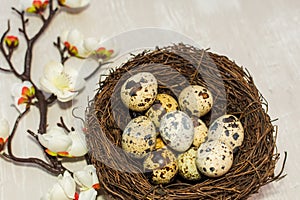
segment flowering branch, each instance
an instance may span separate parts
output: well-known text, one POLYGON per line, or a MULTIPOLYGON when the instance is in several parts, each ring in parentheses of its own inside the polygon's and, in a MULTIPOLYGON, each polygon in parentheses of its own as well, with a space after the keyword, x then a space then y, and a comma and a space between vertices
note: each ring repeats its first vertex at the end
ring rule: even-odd
POLYGON ((34 91, 34 96, 38 102, 32 103, 30 98, 27 103, 26 110, 20 114, 15 123, 12 131, 7 143, 8 150, 8 154, 4 153, 2 155, 7 159, 11 160, 15 162, 35 164, 45 169, 51 173, 56 175, 61 173, 65 170, 57 159, 56 157, 52 157, 47 155, 52 164, 51 165, 40 159, 36 158, 19 158, 15 156, 12 151, 12 141, 14 137, 18 124, 21 119, 29 110, 29 105, 35 105, 39 110, 40 116, 39 127, 38 132, 42 134, 46 133, 47 119, 47 113, 48 105, 53 102, 56 98, 52 94, 47 100, 43 93, 35 84, 31 79, 32 58, 33 52, 33 48, 36 42, 49 25, 52 20, 57 12, 58 8, 53 9, 53 0, 49 0, 49 13, 46 19, 43 14, 39 13, 40 18, 43 22, 43 24, 36 34, 31 38, 29 36, 27 32, 26 26, 30 20, 25 17, 25 11, 20 11, 13 7, 12 10, 16 12, 19 16, 21 20, 22 26, 19 30, 23 35, 25 39, 27 46, 24 61, 24 69, 21 74, 16 71, 14 66, 11 60, 13 52, 18 45, 18 43, 14 43, 5 41, 10 30, 10 23, 8 20, 8 28, 3 34, 1 38, 1 42, 0 49, 10 68, 11 69, 6 69, 0 68, 3 71, 7 72, 11 72, 18 78, 22 81, 26 81, 32 84, 34 91), (5 43, 8 48, 8 53, 4 46, 5 43))
POLYGON ((44 133, 46 132, 47 116, 47 102, 43 93, 36 86, 32 81, 31 78, 31 73, 32 57, 33 49, 34 45, 37 40, 46 29, 47 28, 54 17, 58 10, 58 8, 53 9, 53 0, 49 0, 49 14, 47 18, 46 18, 41 14, 38 15, 43 17, 41 17, 43 24, 39 31, 30 39, 27 33, 26 28, 26 24, 27 24, 29 20, 25 18, 25 12, 23 11, 21 12, 14 8, 11 8, 20 16, 22 24, 22 28, 18 30, 23 34, 27 44, 27 48, 25 56, 24 65, 24 70, 22 76, 22 81, 30 81, 34 87, 36 91, 36 98, 38 99, 37 106, 39 108, 40 114, 40 123, 38 132, 40 133, 44 133))
POLYGON ((64 190, 64 193, 58 194, 56 189, 63 185, 55 186, 49 193, 50 196, 53 192, 60 199, 67 196, 68 199, 77 198, 78 194, 74 193, 75 189, 75 181, 80 187, 80 191, 79 200, 95 199, 99 186, 95 169, 91 166, 74 174, 74 180, 68 175, 67 170, 62 164, 62 158, 82 157, 86 155, 88 150, 85 140, 85 131, 84 127, 68 127, 65 123, 62 117, 60 117, 60 122, 54 127, 47 128, 48 125, 47 120, 48 106, 57 100, 61 102, 69 102, 75 97, 84 86, 86 81, 91 75, 83 77, 78 70, 66 67, 65 64, 70 58, 85 59, 92 56, 97 59, 99 64, 92 74, 102 66, 108 63, 107 60, 110 59, 114 51, 100 46, 99 40, 92 38, 84 38, 82 34, 77 30, 65 31, 53 44, 58 49, 60 56, 60 62, 50 62, 45 66, 43 75, 40 79, 41 89, 33 82, 31 77, 32 69, 33 50, 36 43, 40 37, 48 27, 57 13, 60 7, 73 8, 81 8, 89 5, 89 0, 81 1, 67 0, 65 1, 57 0, 59 8, 54 6, 54 0, 26 0, 25 9, 19 10, 14 7, 11 9, 20 17, 21 25, 19 31, 24 38, 26 45, 23 68, 22 72, 17 71, 12 60, 14 51, 18 48, 19 41, 18 37, 12 35, 8 35, 11 29, 9 20, 7 27, 0 40, 0 50, 8 65, 7 69, 0 67, 0 71, 11 73, 22 82, 13 85, 12 95, 14 98, 15 106, 19 112, 19 114, 10 133, 8 123, 0 119, 0 156, 7 160, 15 163, 28 164, 39 167, 54 175, 59 175, 59 182, 64 181, 69 184, 67 188, 61 187, 60 191, 64 190), (39 122, 37 133, 28 129, 27 131, 30 135, 35 138, 46 154, 48 161, 33 157, 21 158, 14 155, 12 142, 15 137, 16 131, 20 122, 29 111, 31 106, 37 107, 39 114, 39 122), (41 26, 33 36, 28 34, 27 26, 29 23, 28 13, 32 14, 39 18, 42 22, 41 26), (44 92, 49 93, 50 97, 46 97, 44 92), (3 148, 7 146, 7 152, 3 148), (47 14, 43 11, 48 10, 47 14))
POLYGON ((61 164, 53 166, 40 159, 36 158, 21 158, 17 157, 13 154, 12 147, 12 141, 15 135, 18 125, 20 121, 30 109, 28 106, 25 111, 20 114, 17 118, 14 124, 14 126, 9 137, 8 138, 7 143, 8 153, 9 154, 5 153, 0 154, 5 158, 13 161, 22 163, 35 164, 45 169, 55 175, 62 174, 65 169, 61 164))
POLYGON ((8 27, 7 29, 3 34, 0 41, 1 42, 0 49, 0 50, 4 57, 10 68, 10 71, 9 69, 5 69, 1 68, 2 71, 11 72, 17 77, 17 78, 22 79, 21 77, 22 77, 15 69, 12 62, 11 61, 12 51, 9 47, 9 53, 7 53, 4 47, 5 39, 7 35, 10 30, 10 23, 8 20, 8 27))

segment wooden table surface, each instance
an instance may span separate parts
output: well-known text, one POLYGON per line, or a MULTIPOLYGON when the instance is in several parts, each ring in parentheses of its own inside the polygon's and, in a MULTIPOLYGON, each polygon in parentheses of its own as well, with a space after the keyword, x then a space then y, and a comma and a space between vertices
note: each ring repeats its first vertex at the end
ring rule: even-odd
MULTIPOLYGON (((278 173, 282 164, 284 152, 288 151, 288 157, 284 172, 287 176, 281 180, 262 187, 257 195, 253 195, 252 199, 274 200, 289 199, 297 199, 300 195, 300 184, 299 179, 300 161, 299 157, 300 153, 300 134, 299 130, 300 118, 300 66, 300 1, 294 0, 247 0, 243 1, 233 0, 226 1, 216 0, 207 1, 203 0, 150 0, 91 0, 91 6, 78 14, 73 14, 62 12, 57 16, 47 31, 39 41, 35 48, 34 67, 34 81, 38 81, 38 77, 46 61, 58 59, 58 54, 51 44, 62 31, 67 28, 78 28, 87 36, 92 36, 105 39, 132 31, 135 33, 150 27, 170 33, 175 39, 177 34, 194 42, 205 48, 209 48, 213 52, 225 55, 250 71, 259 90, 269 102, 269 114, 272 119, 279 119, 275 123, 279 128, 277 142, 278 150, 281 154, 281 158, 277 165, 276 172, 278 173)), ((30 200, 39 199, 55 181, 56 178, 39 169, 15 165, 0 159, 0 200, 8 200, 21 199, 30 200)), ((29 128, 35 130, 37 111, 33 110, 20 125, 13 145, 15 154, 26 157, 31 156, 44 157, 38 146, 25 132, 29 128)), ((11 126, 18 113, 11 106, 12 100, 8 86, 17 81, 14 77, 0 72, 0 117, 9 118, 11 126)), ((0 13, 0 33, 4 32, 9 18, 12 26, 11 33, 18 34, 17 28, 21 25, 16 14, 11 11, 12 6, 19 7, 19 0, 1 0, 0 13)), ((49 109, 49 124, 57 122, 57 114, 63 115, 66 111, 70 114, 70 108, 55 105, 49 109)), ((125 43, 115 44, 120 54, 126 50, 135 48, 134 43, 135 37, 129 37, 125 43)), ((15 64, 22 66, 22 50, 15 55, 15 64)), ((0 55, 0 66, 8 65, 0 55)), ((144 41, 141 48, 151 44, 144 41)), ((20 50, 24 45, 24 41, 20 45, 20 50)), ((32 25, 37 26, 39 21, 32 25)), ((34 27, 30 31, 34 32, 34 27)))

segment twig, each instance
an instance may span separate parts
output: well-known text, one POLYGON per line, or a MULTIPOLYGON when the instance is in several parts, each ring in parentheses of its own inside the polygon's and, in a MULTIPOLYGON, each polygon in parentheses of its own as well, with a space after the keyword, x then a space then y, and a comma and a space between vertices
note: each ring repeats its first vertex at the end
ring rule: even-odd
POLYGON ((205 51, 206 50, 201 50, 201 56, 197 66, 194 74, 192 74, 192 78, 190 82, 193 83, 194 80, 197 75, 198 75, 199 71, 203 58, 205 51))
POLYGON ((19 30, 23 35, 27 43, 30 41, 28 40, 30 40, 26 30, 26 24, 27 24, 29 20, 27 19, 25 19, 25 13, 23 10, 22 12, 13 7, 12 6, 12 10, 16 12, 19 16, 21 18, 22 28, 19 28, 19 30))
POLYGON ((0 70, 4 72, 11 72, 13 71, 9 69, 5 69, 0 67, 0 70))
POLYGON ((67 132, 69 133, 72 132, 70 131, 74 129, 71 128, 71 130, 67 127, 63 119, 63 117, 60 117, 60 123, 57 123, 57 127, 58 126, 62 128, 67 132))
POLYGON ((54 46, 58 49, 61 59, 61 63, 63 64, 70 58, 69 56, 65 56, 65 52, 67 51, 66 47, 62 47, 61 45, 61 41, 60 37, 57 37, 57 42, 53 42, 54 46))
POLYGON ((17 78, 22 79, 22 75, 17 72, 14 67, 11 61, 11 55, 8 54, 10 53, 7 53, 3 45, 4 45, 4 40, 6 36, 10 30, 10 21, 8 21, 7 28, 7 29, 3 34, 0 41, 1 42, 0 46, 0 50, 4 57, 10 68, 10 70, 8 70, 1 68, 2 71, 11 72, 17 77, 17 78))
POLYGON ((278 175, 273 178, 279 180, 285 177, 286 175, 286 174, 282 176, 282 174, 284 170, 287 158, 287 153, 285 150, 284 155, 285 155, 284 158, 283 162, 282 167, 278 175))
POLYGON ((30 158, 21 158, 17 157, 13 154, 12 147, 12 141, 16 132, 18 125, 20 121, 25 115, 29 110, 29 106, 28 108, 18 116, 14 124, 14 126, 10 135, 7 142, 8 154, 4 153, 2 154, 5 158, 10 160, 16 162, 24 164, 34 164, 39 166, 53 174, 57 175, 63 173, 64 169, 65 170, 62 165, 51 165, 40 159, 36 158, 28 157, 30 158))
MULTIPOLYGON (((49 25, 52 20, 57 12, 58 8, 53 9, 53 0, 49 0, 49 13, 46 19, 41 13, 39 16, 43 22, 42 26, 34 36, 30 38, 27 32, 26 26, 29 21, 25 16, 25 11, 20 11, 13 7, 12 10, 16 12, 19 16, 21 20, 22 26, 18 29, 23 35, 26 41, 27 46, 24 61, 24 69, 21 74, 16 71, 11 61, 13 50, 9 48, 8 53, 4 46, 4 41, 6 36, 10 30, 10 23, 8 20, 8 28, 3 34, 1 38, 1 42, 0 49, 10 68, 8 69, 0 68, 0 71, 11 72, 18 78, 23 81, 28 81, 32 84, 35 89, 35 96, 38 101, 34 104, 39 110, 40 117, 39 126, 38 132, 42 134, 46 133, 47 119, 47 115, 48 105, 52 103, 56 99, 55 95, 51 95, 47 100, 43 93, 34 83, 31 79, 32 59, 33 52, 33 48, 36 42, 49 25)), ((53 174, 57 175, 61 173, 65 170, 61 163, 58 159, 47 154, 48 159, 51 161, 52 165, 38 158, 21 158, 17 157, 13 154, 12 147, 12 141, 16 132, 19 122, 23 117, 29 110, 29 105, 24 112, 20 114, 15 122, 13 129, 7 143, 8 153, 3 153, 2 156, 11 161, 24 164, 30 164, 37 165, 52 173, 53 174)), ((33 131, 28 131, 31 135, 37 138, 37 136, 33 131)))
POLYGON ((12 141, 14 136, 16 132, 16 130, 20 121, 24 115, 28 112, 30 108, 28 107, 27 106, 26 110, 19 115, 15 122, 11 133, 9 137, 8 138, 7 144, 8 148, 8 151, 9 155, 13 155, 12 150, 12 141))
POLYGON ((24 70, 23 75, 29 79, 30 79, 31 71, 32 54, 33 48, 34 45, 37 40, 46 29, 47 28, 54 17, 58 10, 58 8, 54 9, 53 8, 53 1, 51 0, 49 2, 50 6, 49 7, 49 16, 45 19, 43 20, 43 24, 39 31, 34 35, 31 39, 27 36, 26 29, 25 30, 27 20, 24 19, 24 12, 17 12, 21 14, 22 26, 23 27, 22 31, 25 37, 27 44, 27 50, 25 56, 24 70))
POLYGON ((47 18, 42 17, 43 24, 39 31, 31 38, 30 39, 27 33, 26 26, 27 22, 28 24, 28 19, 25 19, 25 15, 24 11, 21 12, 14 8, 11 8, 20 16, 22 24, 22 28, 20 29, 19 29, 23 34, 25 38, 27 45, 24 62, 24 70, 22 74, 20 75, 23 82, 24 81, 30 81, 34 87, 36 92, 36 97, 38 100, 36 104, 40 112, 40 121, 39 128, 38 132, 42 134, 46 132, 47 118, 47 109, 48 103, 42 91, 38 89, 31 79, 32 58, 33 50, 34 45, 37 40, 46 29, 49 25, 58 10, 58 8, 53 9, 53 0, 49 0, 49 14, 47 18))
POLYGON ((106 62, 104 63, 99 63, 99 64, 93 72, 88 75, 90 76, 85 77, 84 80, 86 81, 92 77, 102 66, 112 63, 113 62, 106 62))
POLYGON ((28 133, 33 137, 38 140, 38 135, 32 131, 31 130, 27 130, 27 134, 28 133))
POLYGON ((2 156, 11 161, 18 162, 18 163, 27 164, 36 165, 41 167, 46 170, 52 174, 56 176, 63 173, 65 170, 65 168, 64 167, 60 168, 57 168, 51 165, 50 165, 42 160, 41 159, 29 157, 30 158, 21 158, 15 157, 5 153, 2 154, 2 156))

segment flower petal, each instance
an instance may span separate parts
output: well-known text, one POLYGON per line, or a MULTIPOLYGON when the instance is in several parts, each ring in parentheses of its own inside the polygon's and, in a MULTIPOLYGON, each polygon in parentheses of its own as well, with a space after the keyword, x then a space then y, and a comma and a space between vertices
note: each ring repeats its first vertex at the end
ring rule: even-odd
POLYGON ((93 188, 93 186, 99 184, 99 181, 97 176, 95 167, 92 165, 86 165, 83 170, 78 171, 74 172, 74 175, 73 175, 75 182, 79 185, 81 190, 85 190, 93 188))
POLYGON ((22 86, 22 92, 20 93, 24 96, 26 96, 30 95, 30 89, 28 87, 24 86, 23 88, 22 86))
POLYGON ((64 190, 59 183, 56 183, 45 196, 45 200, 71 200, 66 194, 64 190), (49 199, 46 199, 47 198, 49 199))
POLYGON ((53 61, 49 62, 45 67, 44 70, 44 74, 45 78, 51 81, 52 79, 63 72, 64 68, 64 67, 61 63, 53 61))
POLYGON ((45 92, 52 93, 54 93, 56 95, 58 95, 56 94, 60 92, 59 91, 52 83, 52 82, 44 77, 41 77, 40 79, 40 83, 42 88, 45 92))
POLYGON ((62 128, 56 127, 54 127, 50 129, 46 134, 38 135, 38 139, 41 144, 52 152, 58 153, 56 152, 64 152, 71 146, 72 142, 71 138, 67 135, 66 134, 62 128))
POLYGON ((21 97, 23 88, 25 87, 26 89, 26 87, 30 89, 31 88, 34 86, 28 81, 25 81, 21 83, 14 83, 12 86, 11 93, 13 97, 19 97, 17 98, 21 97))
POLYGON ((73 29, 69 31, 68 36, 66 41, 73 45, 74 46, 78 46, 79 43, 80 45, 83 41, 84 37, 82 33, 77 29, 73 29))
POLYGON ((78 75, 79 75, 78 71, 70 67, 68 68, 60 63, 52 62, 49 63, 49 64, 45 66, 44 75, 44 76, 40 78, 40 83, 42 87, 43 90, 49 93, 52 93, 56 95, 58 100, 62 102, 66 102, 71 100, 78 94, 77 89, 81 89, 84 85, 85 82, 84 82, 83 78, 79 78, 78 75))
POLYGON ((57 99, 61 102, 66 102, 71 101, 76 95, 77 97, 78 92, 73 92, 67 91, 65 92, 59 92, 57 95, 57 99))
POLYGON ((82 76, 82 74, 78 72, 80 71, 73 68, 74 67, 66 66, 65 69, 66 74, 68 74, 70 78, 71 86, 73 89, 74 87, 74 91, 78 91, 80 90, 85 86, 86 82, 82 76))
POLYGON ((68 150, 69 154, 75 157, 77 157, 84 156, 88 151, 87 145, 86 143, 84 134, 79 131, 73 131, 69 133, 69 137, 71 138, 72 142, 72 144, 68 150))
POLYGON ((97 195, 97 194, 96 190, 92 189, 88 189, 90 190, 82 191, 80 192, 79 196, 79 200, 95 200, 97 195))
POLYGON ((85 40, 84 38, 83 44, 85 49, 90 52, 95 51, 99 46, 99 41, 97 39, 93 38, 86 38, 85 40))
POLYGON ((73 179, 68 171, 65 171, 63 177, 58 180, 59 185, 62 187, 67 197, 71 198, 72 199, 73 199, 76 191, 76 185, 74 179, 73 179))
POLYGON ((18 100, 17 105, 29 103, 29 102, 28 98, 20 97, 18 100))
POLYGON ((87 6, 90 2, 90 0, 65 0, 64 5, 70 8, 81 8, 87 6))

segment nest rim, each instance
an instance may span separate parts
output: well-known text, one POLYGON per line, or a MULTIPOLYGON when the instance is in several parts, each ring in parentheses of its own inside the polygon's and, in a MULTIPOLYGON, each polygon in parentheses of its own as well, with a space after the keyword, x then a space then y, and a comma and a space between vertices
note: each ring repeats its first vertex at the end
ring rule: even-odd
MULTIPOLYGON (((88 108, 87 113, 88 134, 86 138, 89 149, 88 161, 96 167, 100 183, 108 194, 117 199, 162 199, 166 196, 170 199, 237 199, 246 198, 255 193, 264 185, 281 178, 282 169, 278 176, 274 174, 275 166, 280 157, 276 147, 277 126, 272 124, 268 111, 268 103, 256 87, 252 77, 249 72, 224 56, 181 43, 171 46, 145 51, 134 56, 122 65, 111 71, 104 81, 100 82, 98 91, 88 108), (119 116, 113 115, 112 108, 118 108, 118 95, 113 99, 114 91, 118 91, 121 79, 127 80, 125 74, 129 72, 128 76, 145 70, 152 70, 159 64, 167 65, 189 80, 189 84, 198 84, 209 87, 217 102, 217 106, 204 120, 207 125, 222 114, 234 114, 240 119, 244 127, 245 133, 244 143, 234 158, 234 163, 230 171, 220 178, 207 178, 197 183, 186 182, 179 179, 167 185, 152 185, 146 176, 142 173, 134 160, 120 149, 120 136, 123 129, 133 115, 127 111, 119 116), (219 82, 215 80, 216 76, 214 75, 216 69, 220 71, 221 76, 219 82), (212 62, 216 68, 211 68, 212 62), (124 168, 130 167, 129 171, 124 168), (218 86, 223 84, 224 88, 218 86), (211 80, 211 84, 206 81, 211 80)), ((176 88, 170 93, 176 97, 176 88)), ((162 87, 162 91, 169 92, 162 87)), ((171 77, 177 76, 171 73, 171 77)), ((160 85, 163 86, 163 80, 160 85)))

